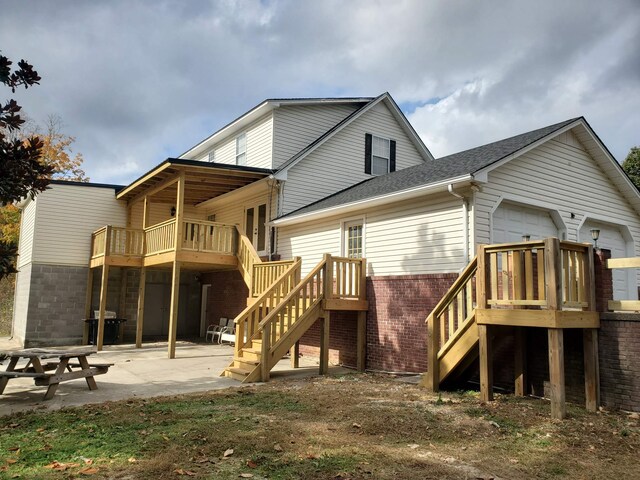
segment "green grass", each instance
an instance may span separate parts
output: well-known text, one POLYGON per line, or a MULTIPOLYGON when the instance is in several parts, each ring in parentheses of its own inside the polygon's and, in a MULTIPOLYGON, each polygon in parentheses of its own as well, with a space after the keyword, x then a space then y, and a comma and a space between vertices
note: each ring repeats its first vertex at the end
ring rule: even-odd
POLYGON ((98 469, 89 478, 165 479, 188 478, 234 479, 250 473, 255 478, 285 479, 370 478, 438 478, 447 479, 493 475, 505 478, 615 478, 640 467, 636 452, 640 449, 639 423, 617 414, 597 415, 584 413, 562 423, 550 421, 546 402, 530 399, 512 399, 483 404, 471 394, 432 395, 416 386, 399 383, 385 377, 366 375, 294 382, 275 382, 262 386, 151 400, 133 400, 52 412, 34 411, 0 418, 0 478, 47 479, 84 478, 80 469, 88 466, 98 469), (54 462, 79 464, 62 471, 45 468, 54 462), (472 466, 476 471, 464 473, 472 466))

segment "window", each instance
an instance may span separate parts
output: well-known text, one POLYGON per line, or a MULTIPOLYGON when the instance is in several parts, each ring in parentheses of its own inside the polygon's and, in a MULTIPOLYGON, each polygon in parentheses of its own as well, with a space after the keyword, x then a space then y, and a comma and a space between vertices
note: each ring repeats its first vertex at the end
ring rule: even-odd
POLYGON ((213 150, 208 153, 208 161, 211 162, 215 162, 215 150, 214 152, 213 150))
POLYGON ((363 221, 356 221, 354 222, 345 223, 343 228, 344 234, 344 243, 343 247, 344 255, 349 258, 362 258, 364 253, 363 226, 363 221))
POLYGON ((236 138, 236 165, 246 165, 246 135, 247 134, 243 133, 236 138))
POLYGON ((373 175, 382 175, 396 171, 396 142, 392 140, 370 134, 365 134, 365 173, 373 175))

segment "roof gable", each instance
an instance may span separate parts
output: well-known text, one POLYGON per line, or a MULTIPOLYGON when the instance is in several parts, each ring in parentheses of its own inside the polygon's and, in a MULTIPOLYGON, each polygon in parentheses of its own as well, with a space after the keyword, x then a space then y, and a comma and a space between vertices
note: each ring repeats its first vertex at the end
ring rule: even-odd
POLYGON ((587 149, 588 153, 598 162, 608 176, 640 214, 640 193, 633 185, 620 166, 594 132, 583 117, 579 117, 450 155, 413 167, 408 168, 364 181, 276 219, 276 223, 281 223, 290 219, 303 217, 329 210, 333 210, 382 198, 400 197, 401 192, 413 192, 417 194, 431 187, 436 187, 445 183, 453 183, 473 180, 486 181, 488 172, 519 156, 565 131, 573 130, 587 149))
POLYGON ((350 124, 380 103, 384 101, 394 117, 409 138, 414 144, 418 151, 425 161, 433 160, 433 157, 429 151, 388 92, 385 92, 355 111, 304 148, 280 166, 274 177, 281 180, 286 180, 287 176, 287 171, 350 124))
POLYGON ((288 105, 305 105, 365 103, 371 101, 373 97, 347 97, 343 98, 281 98, 267 99, 230 122, 179 156, 180 159, 193 159, 203 153, 217 143, 229 136, 236 134, 264 115, 281 106, 288 105))

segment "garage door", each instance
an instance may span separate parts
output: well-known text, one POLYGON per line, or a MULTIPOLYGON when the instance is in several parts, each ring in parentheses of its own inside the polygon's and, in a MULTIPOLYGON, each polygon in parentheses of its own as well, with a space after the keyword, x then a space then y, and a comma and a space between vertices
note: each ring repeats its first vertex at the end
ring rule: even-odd
POLYGON ((522 241, 522 235, 530 235, 531 240, 549 237, 559 237, 558 229, 547 211, 527 207, 503 202, 493 213, 492 238, 492 243, 498 243, 517 242, 522 241))
MULTIPOLYGON (((579 241, 593 243, 592 237, 590 231, 593 228, 600 229, 598 244, 600 248, 611 250, 612 258, 620 258, 627 257, 626 250, 626 242, 619 229, 614 226, 591 221, 586 221, 580 230, 579 235, 579 241)), ((613 270, 613 284, 614 290, 613 294, 615 300, 633 299, 632 294, 628 290, 628 274, 626 270, 613 270)))

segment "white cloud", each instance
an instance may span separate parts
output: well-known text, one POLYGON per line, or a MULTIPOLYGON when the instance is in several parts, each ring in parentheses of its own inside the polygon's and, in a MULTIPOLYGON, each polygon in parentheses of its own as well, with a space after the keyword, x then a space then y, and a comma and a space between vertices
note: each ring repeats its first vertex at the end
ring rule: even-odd
POLYGON ((399 103, 422 104, 439 97, 439 103, 418 107, 409 117, 434 154, 445 154, 584 114, 618 159, 622 159, 630 147, 639 143, 640 102, 640 13, 634 0, 602 4, 599 0, 555 2, 505 1, 347 1, 204 1, 150 0, 97 2, 39 1, 4 3, 0 23, 0 47, 11 59, 27 58, 43 76, 42 85, 18 95, 30 116, 40 121, 52 112, 60 115, 77 142, 74 149, 84 154, 88 173, 94 181, 127 182, 171 155, 177 155, 265 98, 284 96, 376 95, 389 90, 399 103))

